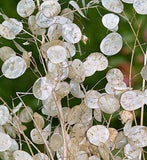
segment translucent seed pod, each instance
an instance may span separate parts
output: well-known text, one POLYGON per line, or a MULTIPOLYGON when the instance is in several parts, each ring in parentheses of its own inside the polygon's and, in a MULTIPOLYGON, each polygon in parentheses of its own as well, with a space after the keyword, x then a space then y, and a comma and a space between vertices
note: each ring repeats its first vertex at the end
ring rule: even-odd
POLYGON ((108 66, 108 61, 107 57, 106 57, 101 53, 97 52, 93 52, 95 53, 91 53, 87 58, 87 61, 93 62, 93 66, 95 67, 96 66, 97 67, 97 71, 101 71, 105 70, 108 66))
POLYGON ((72 22, 74 19, 74 15, 71 9, 70 8, 66 8, 62 10, 61 15, 71 20, 72 22))
POLYGON ((45 29, 40 27, 37 23, 36 21, 36 17, 32 15, 33 16, 29 16, 28 23, 29 28, 32 32, 33 34, 37 35, 41 35, 45 34, 46 30, 45 29))
POLYGON ((33 157, 31 155, 24 151, 18 150, 14 152, 13 155, 14 159, 17 160, 33 160, 33 157))
POLYGON ((115 32, 109 34, 101 41, 100 48, 101 52, 106 55, 108 56, 112 56, 118 53, 122 49, 123 43, 121 35, 115 32))
POLYGON ((33 116, 34 118, 34 123, 35 121, 34 125, 35 127, 40 129, 40 130, 44 127, 45 123, 43 116, 42 116, 36 112, 35 112, 33 116))
POLYGON ((129 144, 137 148, 142 147, 146 147, 147 145, 147 127, 143 126, 135 126, 131 128, 129 133, 127 137, 129 144))
POLYGON ((76 155, 76 159, 79 160, 77 159, 85 160, 89 160, 88 155, 86 152, 87 151, 78 151, 76 155))
POLYGON ((24 18, 29 16, 34 12, 35 8, 35 4, 33 0, 20 0, 18 4, 17 5, 17 12, 20 16, 24 18))
POLYGON ((81 117, 81 122, 82 124, 86 124, 92 120, 92 109, 90 108, 86 108, 84 112, 81 117))
POLYGON ((98 98, 98 105, 103 112, 105 113, 112 114, 118 110, 119 110, 120 106, 119 100, 113 95, 105 94, 104 94, 98 98))
POLYGON ((56 151, 60 149, 63 143, 63 140, 62 135, 58 134, 59 133, 54 133, 50 138, 50 143, 49 144, 52 150, 55 151, 56 151))
POLYGON ((82 34, 80 29, 76 24, 70 23, 72 24, 64 24, 62 27, 62 35, 65 40, 70 43, 74 43, 73 44, 77 43, 81 40, 82 36, 82 34))
POLYGON ((8 135, 4 133, 1 133, 0 131, 0 152, 3 152, 7 150, 11 147, 12 143, 12 141, 9 135, 8 135))
POLYGON ((134 8, 137 13, 140 14, 144 15, 147 14, 147 1, 143 0, 134 0, 133 5, 134 8))
POLYGON ((10 147, 10 148, 6 151, 13 152, 19 149, 19 148, 18 144, 16 140, 11 138, 12 143, 10 147))
POLYGON ((58 98, 59 99, 61 99, 68 95, 70 91, 70 85, 66 82, 60 82, 56 87, 55 89, 56 95, 58 98))
POLYGON ((38 79, 37 79, 33 86, 33 92, 34 96, 38 99, 43 100, 47 99, 51 94, 52 88, 50 83, 49 82, 46 77, 42 77, 38 79))
POLYGON ((102 158, 102 159, 107 160, 111 159, 110 158, 109 151, 110 153, 109 148, 104 144, 102 142, 98 148, 99 153, 102 158))
POLYGON ((47 68, 48 66, 48 71, 53 77, 56 81, 61 80, 61 81, 66 79, 68 76, 69 70, 67 61, 65 61, 59 64, 57 64, 51 63, 49 60, 48 64, 47 68))
POLYGON ((85 75, 85 72, 83 64, 79 59, 74 59, 71 65, 74 73, 75 73, 75 74, 80 76, 85 75))
POLYGON ((100 146, 101 143, 106 143, 106 142, 109 138, 109 131, 105 126, 101 125, 95 125, 97 126, 92 126, 87 132, 87 137, 90 142, 91 143, 97 146, 100 146))
POLYGON ((98 122, 102 122, 102 114, 100 108, 96 108, 95 110, 94 108, 94 117, 98 122))
POLYGON ((124 135, 127 136, 129 135, 130 130, 132 127, 132 123, 133 121, 132 120, 128 120, 124 126, 123 131, 124 129, 124 135))
POLYGON ((108 128, 110 134, 109 139, 111 142, 115 143, 116 139, 118 135, 118 131, 114 128, 108 128))
POLYGON ((43 100, 43 105, 42 112, 45 116, 46 115, 54 117, 58 115, 58 109, 55 101, 53 97, 51 96, 49 97, 45 100, 43 100))
POLYGON ((71 58, 71 57, 75 56, 76 52, 76 48, 75 48, 74 44, 68 43, 69 42, 64 42, 63 45, 66 49, 67 51, 67 58, 71 58))
POLYGON ((98 98, 102 95, 100 93, 94 90, 89 90, 86 94, 84 99, 84 103, 85 103, 87 107, 91 108, 95 108, 93 109, 98 108, 99 108, 98 103, 97 104, 98 98))
POLYGON ((3 105, 0 105, 0 125, 3 125, 7 123, 9 119, 9 111, 7 107, 3 105))
POLYGON ((23 29, 23 25, 21 21, 20 23, 17 19, 11 18, 9 18, 5 20, 2 24, 2 25, 7 27, 10 31, 11 32, 15 33, 13 34, 15 35, 19 34, 23 29))
POLYGON ((10 40, 11 40, 15 39, 15 35, 12 31, 11 32, 9 28, 1 24, 0 25, 0 35, 4 38, 10 40))
POLYGON ((13 56, 16 56, 16 52, 11 48, 7 46, 3 46, 5 47, 1 47, 0 50, 0 58, 2 61, 6 61, 8 59, 13 56))
POLYGON ((50 41, 54 40, 58 40, 60 38, 62 31, 62 26, 59 24, 54 24, 49 27, 47 35, 50 41))
POLYGON ((127 143, 127 139, 122 130, 121 132, 119 132, 117 137, 116 140, 116 149, 119 149, 124 148, 124 147, 127 143))
POLYGON ((110 1, 106 0, 102 0, 102 4, 107 10, 117 13, 121 13, 122 12, 124 8, 123 3, 119 0, 108 0, 110 1))
POLYGON ((57 64, 65 61, 67 57, 67 52, 65 48, 59 45, 54 46, 50 47, 47 51, 47 55, 48 57, 51 62, 57 64))
POLYGON ((15 56, 11 57, 4 62, 2 66, 2 72, 5 77, 11 79, 15 79, 23 75, 27 68, 26 61, 25 63, 24 59, 18 56, 15 56))
POLYGON ((44 15, 49 18, 56 16, 60 13, 61 9, 61 8, 60 4, 56 1, 52 0, 48 1, 46 1, 41 4, 41 10, 44 15))
POLYGON ((112 13, 111 13, 104 15, 102 19, 102 22, 105 27, 110 30, 111 30, 115 29, 118 25, 119 24, 119 20, 120 20, 118 16, 112 13))
POLYGON ((35 144, 44 144, 44 141, 45 140, 46 141, 48 137, 49 136, 47 132, 43 131, 39 131, 41 132, 41 135, 39 132, 36 128, 35 128, 31 130, 30 135, 30 136, 32 140, 35 144), (44 137, 44 139, 43 141, 43 139, 44 137), (42 138, 42 137, 43 137, 43 138, 42 138))
POLYGON ((28 109, 25 108, 20 112, 19 117, 20 121, 24 123, 28 123, 32 121, 32 119, 30 115, 30 114, 33 115, 33 110, 29 107, 26 108, 28 109))
POLYGON ((132 145, 128 144, 124 147, 124 153, 126 157, 132 160, 135 159, 133 160, 137 159, 135 160, 141 160, 141 158, 142 148, 134 148, 132 145))
POLYGON ((136 90, 132 90, 134 91, 128 91, 122 94, 120 101, 121 105, 123 108, 124 109, 128 111, 132 111, 140 108, 144 105, 144 93, 142 91, 136 90))
POLYGON ((118 69, 116 68, 112 68, 114 69, 111 69, 107 72, 106 77, 107 81, 111 84, 114 85, 122 83, 124 79, 123 73, 118 69))
POLYGON ((85 95, 84 94, 80 87, 80 84, 76 82, 71 80, 70 83, 70 91, 73 96, 77 98, 84 98, 85 95))
POLYGON ((50 160, 50 159, 46 154, 42 153, 38 153, 34 155, 33 160, 50 160))
POLYGON ((133 4, 134 0, 121 0, 124 2, 129 4, 133 4))
POLYGON ((46 17, 42 12, 38 12, 36 15, 36 22, 38 25, 39 26, 42 28, 47 28, 53 24, 54 24, 55 20, 51 18, 46 17))
POLYGON ((100 160, 100 158, 98 156, 94 155, 95 156, 91 156, 90 155, 89 160, 100 160))
POLYGON ((132 112, 124 110, 123 110, 119 113, 122 123, 124 124, 125 123, 129 120, 133 120, 134 119, 133 114, 132 112))

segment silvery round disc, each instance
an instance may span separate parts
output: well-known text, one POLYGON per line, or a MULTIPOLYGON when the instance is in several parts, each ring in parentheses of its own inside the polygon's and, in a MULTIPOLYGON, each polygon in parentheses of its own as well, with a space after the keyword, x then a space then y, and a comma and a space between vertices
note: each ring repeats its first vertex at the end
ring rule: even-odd
POLYGON ((2 66, 2 72, 4 76, 10 79, 14 79, 20 77, 22 75, 23 75, 27 68, 26 61, 25 63, 24 59, 18 56, 15 56, 11 57, 4 62, 2 66))
POLYGON ((122 49, 123 43, 121 35, 115 32, 113 33, 111 33, 106 36, 102 41, 100 45, 101 52, 106 55, 111 56, 116 54, 122 49))
POLYGON ((129 4, 133 4, 134 0, 121 0, 124 2, 129 4))
POLYGON ((13 156, 15 160, 33 160, 33 157, 31 155, 24 151, 19 150, 15 150, 17 151, 13 152, 13 156))
POLYGON ((34 12, 35 8, 35 4, 33 0, 20 0, 18 4, 17 5, 17 12, 21 17, 25 17, 24 18, 29 16, 34 12))
POLYGON ((3 105, 0 105, 0 125, 3 125, 7 123, 9 118, 9 111, 7 107, 3 105))
POLYGON ((10 136, 4 133, 1 133, 0 131, 0 152, 3 152, 7 150, 11 147, 12 143, 10 136))
POLYGON ((138 14, 144 14, 142 15, 147 14, 147 1, 145 0, 134 0, 133 5, 133 6, 135 10, 138 14))

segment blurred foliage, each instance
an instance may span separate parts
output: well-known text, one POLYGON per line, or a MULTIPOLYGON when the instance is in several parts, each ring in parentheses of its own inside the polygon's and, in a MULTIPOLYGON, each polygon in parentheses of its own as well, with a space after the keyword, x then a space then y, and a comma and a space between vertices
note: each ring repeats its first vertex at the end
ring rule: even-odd
MULTIPOLYGON (((99 48, 101 40, 110 32, 106 29, 105 29, 101 21, 102 16, 108 12, 104 8, 100 7, 101 5, 96 8, 92 8, 88 10, 85 10, 87 18, 83 19, 76 12, 75 16, 75 20, 82 30, 83 34, 85 34, 88 38, 87 46, 81 42, 80 46, 82 51, 82 53, 77 52, 77 55, 73 58, 79 58, 83 60, 92 52, 96 52, 101 50, 99 48)), ((125 18, 121 15, 120 20, 119 28, 118 32, 122 35, 124 42, 123 48, 120 53, 112 57, 108 57, 109 61, 109 68, 103 72, 98 72, 91 77, 87 78, 84 84, 87 89, 91 88, 95 85, 97 81, 101 80, 105 75, 108 69, 115 67, 119 67, 124 73, 128 83, 129 66, 131 59, 132 47, 133 49, 135 39, 134 35, 128 23, 125 18)), ((37 78, 29 68, 26 73, 21 77, 15 80, 10 80, 3 77, 0 78, 0 96, 13 108, 12 102, 12 98, 16 98, 14 101, 14 105, 18 104, 19 100, 17 99, 16 92, 26 92, 30 89, 37 78)), ((137 15, 134 11, 132 5, 125 4, 125 13, 131 22, 136 33, 140 24, 140 29, 138 38, 145 52, 146 48, 147 37, 147 16, 137 15)), ((132 84, 135 89, 140 89, 142 85, 142 80, 140 75, 140 71, 143 65, 143 55, 140 49, 137 44, 135 52, 135 55, 133 63, 133 78, 132 84)), ((1 12, 3 12, 9 17, 14 17, 24 22, 25 30, 27 25, 27 19, 23 19, 17 15, 16 6, 19 0, 0 0, 0 4, 1 12)), ((29 106, 38 111, 41 107, 41 103, 36 100, 33 96, 27 95, 23 97, 24 102, 29 106)), ((43 76, 45 74, 42 67, 41 63, 39 62, 38 53, 34 44, 30 41, 29 46, 24 46, 27 51, 32 51, 35 58, 38 63, 38 66, 43 76)), ((5 46, 9 46, 13 48, 17 53, 21 54, 17 49, 13 43, 13 42, 5 40, 2 37, 0 40, 0 47, 5 46)), ((23 33, 19 36, 16 40, 22 47, 24 42, 31 40, 31 37, 27 36, 23 33)), ((107 80, 103 80, 94 88, 103 92, 107 80)), ((115 128, 120 128, 121 123, 114 116, 111 123, 115 128)), ((68 7, 68 0, 59 0, 61 3, 63 8, 68 7)), ((75 106, 73 105, 79 104, 80 100, 74 100, 74 99, 70 102, 70 106, 75 106)), ((136 112, 138 123, 140 118, 140 113, 139 111, 136 112)), ((67 105, 65 100, 63 100, 63 105, 65 106, 67 105)), ((145 124, 147 124, 147 117, 145 120, 145 124)), ((0 22, 2 22, 2 17, 0 17, 0 22)), ((53 122, 56 123, 57 119, 53 122)), ((1 60, 0 67, 2 64, 1 60)), ((87 0, 86 3, 90 1, 87 0)), ((29 133, 26 134, 29 136, 29 133)), ((81 3, 81 1, 78 2, 81 3)), ((78 52, 78 46, 77 49, 78 52)), ((32 126, 32 124, 29 125, 32 126)))

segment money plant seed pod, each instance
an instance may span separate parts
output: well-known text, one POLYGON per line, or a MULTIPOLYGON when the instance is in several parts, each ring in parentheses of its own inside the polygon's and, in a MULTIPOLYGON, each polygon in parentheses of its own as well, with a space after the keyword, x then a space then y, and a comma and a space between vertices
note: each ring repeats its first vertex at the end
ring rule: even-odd
POLYGON ((13 154, 14 160, 33 160, 33 157, 31 155, 24 151, 20 150, 16 150, 13 154))
POLYGON ((12 143, 12 141, 9 135, 8 135, 4 133, 1 133, 0 131, 0 152, 3 152, 7 150, 11 147, 12 143))
POLYGON ((134 0, 123 0, 121 1, 129 4, 133 4, 134 0))
POLYGON ((11 79, 15 79, 23 75, 27 68, 26 61, 25 63, 24 59, 18 56, 15 56, 11 57, 4 62, 2 66, 2 72, 5 77, 11 79))
POLYGON ((138 14, 146 15, 147 13, 147 1, 143 0, 134 0, 133 5, 133 6, 135 10, 138 14))
POLYGON ((120 1, 122 0, 108 0, 110 1, 106 0, 102 0, 102 4, 107 10, 117 13, 121 13, 123 11, 124 7, 122 2, 120 1))
POLYGON ((81 40, 82 36, 81 30, 80 29, 76 24, 72 23, 70 24, 64 24, 62 27, 62 35, 65 40, 70 43, 74 43, 73 44, 77 43, 81 40))
POLYGON ((120 106, 119 100, 113 95, 105 94, 104 94, 98 98, 98 105, 103 112, 105 113, 112 114, 118 110, 119 110, 120 106))
POLYGON ((115 32, 109 34, 101 41, 100 48, 101 52, 106 55, 108 56, 112 56, 120 52, 121 48, 122 50, 123 43, 121 35, 115 32))
POLYGON ((92 126, 87 132, 87 137, 91 144, 92 143, 93 145, 100 146, 101 143, 106 143, 106 142, 109 138, 109 131, 105 126, 101 125, 94 125, 96 126, 92 126))
POLYGON ((41 100, 45 100, 51 95, 52 87, 51 89, 51 84, 49 82, 46 77, 42 77, 38 79, 37 79, 33 86, 33 93, 36 98, 41 100))
POLYGON ((50 159, 46 154, 42 153, 38 153, 34 155, 36 156, 33 157, 33 160, 50 160, 50 159))
POLYGON ((18 4, 17 5, 17 12, 21 17, 25 18, 29 16, 34 12, 35 8, 35 4, 34 0, 20 0, 18 4))
POLYGON ((3 125, 7 123, 9 119, 9 111, 7 107, 3 105, 0 105, 0 125, 3 125))
POLYGON ((44 15, 49 18, 52 17, 56 16, 60 13, 61 9, 60 5, 57 1, 51 0, 50 1, 46 1, 41 4, 41 10, 44 15))
POLYGON ((51 62, 57 64, 65 61, 67 57, 67 52, 65 48, 61 46, 57 45, 55 46, 53 46, 48 49, 47 52, 48 57, 51 62))
POLYGON ((28 123, 32 121, 32 119, 30 115, 30 114, 33 115, 33 110, 29 107, 26 108, 28 109, 25 108, 21 111, 19 117, 20 121, 24 123, 28 123))
POLYGON ((141 73, 141 75, 144 80, 147 80, 147 65, 146 65, 142 68, 141 73))
POLYGON ((131 90, 133 91, 128 91, 122 94, 120 101, 121 105, 123 108, 124 109, 128 111, 132 111, 140 108, 144 105, 144 97, 145 99, 144 94, 142 91, 136 90, 131 90))
POLYGON ((102 19, 102 22, 105 27, 110 30, 112 30, 116 28, 118 26, 119 22, 119 17, 116 15, 112 13, 110 13, 105 15, 104 15, 102 19))

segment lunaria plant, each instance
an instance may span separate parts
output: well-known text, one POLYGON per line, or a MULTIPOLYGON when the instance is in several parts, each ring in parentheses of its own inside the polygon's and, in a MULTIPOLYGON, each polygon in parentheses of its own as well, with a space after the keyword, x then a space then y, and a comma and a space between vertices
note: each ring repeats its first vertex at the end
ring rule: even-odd
POLYGON ((78 2, 74 0, 66 2, 68 7, 58 0, 20 0, 17 5, 16 9, 18 14, 23 20, 18 20, 1 13, 3 21, 0 25, 0 31, 1 39, 5 39, 13 43, 14 49, 4 45, 0 50, 0 58, 3 63, 1 67, 2 75, 11 81, 25 75, 27 70, 31 70, 37 79, 32 83, 31 90, 19 92, 15 92, 17 97, 13 98, 13 108, 1 97, 0 114, 0 156, 2 160, 52 160, 56 159, 61 160, 145 160, 147 143, 147 128, 144 123, 144 107, 147 103, 147 91, 145 88, 145 83, 147 79, 147 68, 146 61, 147 55, 138 38, 138 34, 133 27, 132 22, 125 14, 124 6, 126 2, 134 13, 133 18, 136 14, 147 15, 147 0, 93 0, 78 2), (80 17, 88 21, 92 17, 87 17, 87 12, 92 9, 97 9, 103 25, 103 29, 107 29, 107 34, 103 36, 99 45, 99 49, 90 53, 84 59, 77 55, 82 52, 80 45, 86 45, 89 38, 83 31, 83 29, 76 19, 80 17), (130 66, 129 84, 125 83, 123 72, 118 68, 109 66, 109 59, 113 56, 120 53, 126 41, 119 31, 119 24, 124 20, 130 27, 130 32, 133 32, 135 41, 134 47, 131 51, 132 55, 130 66), (136 46, 140 48, 144 57, 144 65, 140 73, 143 81, 142 85, 142 89, 136 89, 132 84, 132 66, 134 54, 136 46), (92 76, 102 71, 106 75, 101 79, 97 76, 97 81, 92 88, 88 87, 85 81, 91 78, 91 83, 93 80, 92 76), (27 96, 31 98, 32 94, 37 101, 38 108, 34 110, 23 98, 27 96), (36 48, 35 54, 33 50, 28 50, 29 43, 34 43, 36 48), (111 122, 114 117, 119 125, 113 125, 111 122), (105 87, 102 90, 100 85, 104 79, 105 87), (140 115, 140 123, 136 118, 136 113, 140 115), (98 9, 104 10, 106 14, 102 15, 98 9), (24 35, 30 36, 26 42, 24 35), (22 36, 23 43, 17 41, 22 36), (15 99, 20 101, 16 106, 15 99), (39 69, 40 64, 44 71, 39 69), (70 103, 74 100, 75 104, 70 103))

